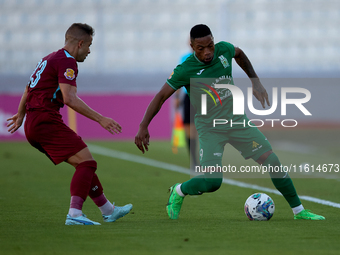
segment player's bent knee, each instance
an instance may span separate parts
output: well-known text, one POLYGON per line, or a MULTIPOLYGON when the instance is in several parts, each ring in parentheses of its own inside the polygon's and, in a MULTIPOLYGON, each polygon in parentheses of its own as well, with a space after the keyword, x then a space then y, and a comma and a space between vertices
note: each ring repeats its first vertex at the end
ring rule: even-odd
POLYGON ((77 167, 83 166, 88 167, 95 169, 97 169, 97 162, 94 160, 86 160, 88 161, 84 161, 80 163, 79 163, 77 167))
POLYGON ((67 161, 67 163, 71 164, 72 166, 76 167, 81 163, 88 161, 95 161, 90 152, 88 148, 89 147, 86 147, 74 155, 70 157, 67 161))
MULTIPOLYGON (((257 163, 261 165, 266 163, 264 162, 273 154, 275 154, 272 150, 270 150, 266 152, 261 155, 256 161, 257 163)), ((276 155, 274 156, 278 157, 276 155)))
POLYGON ((269 155, 268 155, 263 163, 263 165, 267 165, 269 164, 275 166, 280 166, 281 164, 277 155, 273 152, 269 155))

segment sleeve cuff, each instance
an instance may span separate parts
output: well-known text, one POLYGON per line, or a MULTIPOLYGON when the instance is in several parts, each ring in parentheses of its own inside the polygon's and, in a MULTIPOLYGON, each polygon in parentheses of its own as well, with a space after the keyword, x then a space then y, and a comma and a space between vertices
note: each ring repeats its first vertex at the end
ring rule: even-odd
POLYGON ((174 87, 169 81, 168 79, 166 82, 169 86, 175 90, 176 90, 178 89, 174 87))

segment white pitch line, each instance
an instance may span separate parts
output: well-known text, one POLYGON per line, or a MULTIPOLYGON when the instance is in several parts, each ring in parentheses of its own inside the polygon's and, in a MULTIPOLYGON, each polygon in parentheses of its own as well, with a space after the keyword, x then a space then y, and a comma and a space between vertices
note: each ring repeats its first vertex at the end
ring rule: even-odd
MULTIPOLYGON (((149 159, 145 157, 136 155, 107 148, 91 144, 88 145, 92 153, 128 161, 142 164, 176 172, 186 174, 190 174, 190 169, 182 167, 176 165, 163 162, 157 160, 149 159)), ((249 188, 265 192, 280 195, 282 194, 277 190, 264 187, 252 184, 237 181, 230 179, 224 178, 223 183, 231 185, 245 188, 249 188)), ((308 196, 299 196, 301 200, 309 201, 312 202, 337 208, 340 208, 340 203, 337 203, 321 199, 308 196)))

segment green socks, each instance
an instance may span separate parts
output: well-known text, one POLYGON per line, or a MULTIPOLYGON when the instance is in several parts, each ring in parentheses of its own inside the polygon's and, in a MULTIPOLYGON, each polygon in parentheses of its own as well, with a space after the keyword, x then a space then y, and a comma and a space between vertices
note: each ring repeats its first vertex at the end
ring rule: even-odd
MULTIPOLYGON (((295 188, 291 179, 288 174, 289 173, 283 172, 269 172, 272 181, 277 190, 281 192, 281 193, 289 204, 291 208, 301 205, 301 202, 296 192, 295 188)), ((280 167, 281 165, 280 161, 275 153, 271 153, 268 157, 263 164, 263 166, 267 166, 269 170, 270 169, 269 165, 270 166, 274 168, 276 166, 280 167)))
MULTIPOLYGON (((199 195, 208 192, 213 192, 219 189, 222 183, 223 177, 223 173, 216 173, 211 174, 207 173, 195 177, 181 184, 181 190, 184 195, 199 195)), ((277 190, 281 192, 281 193, 289 204, 292 209, 302 204, 296 192, 295 188, 291 179, 287 172, 279 172, 271 171, 269 173, 272 181, 277 190)), ((263 164, 263 166, 267 166, 268 169, 282 166, 276 154, 272 152, 268 157, 263 164)), ((212 165, 217 165, 215 164, 209 164, 212 165)))
POLYGON ((209 173, 205 173, 207 174, 197 176, 181 184, 181 191, 186 195, 199 195, 208 192, 213 192, 217 190, 221 186, 223 178, 223 173, 215 173, 211 174, 209 173))

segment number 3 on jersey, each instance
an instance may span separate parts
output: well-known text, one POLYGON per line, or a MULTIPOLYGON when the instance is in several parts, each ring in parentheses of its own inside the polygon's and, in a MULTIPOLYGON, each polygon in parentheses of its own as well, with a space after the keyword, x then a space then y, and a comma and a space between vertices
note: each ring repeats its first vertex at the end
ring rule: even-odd
POLYGON ((35 69, 30 78, 30 87, 33 88, 36 86, 41 77, 41 75, 45 68, 47 64, 47 60, 43 61, 41 60, 37 65, 36 69, 35 69), (34 77, 35 75, 35 79, 34 77))

